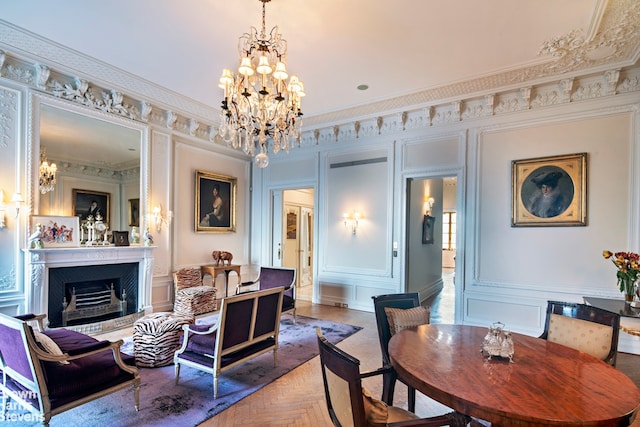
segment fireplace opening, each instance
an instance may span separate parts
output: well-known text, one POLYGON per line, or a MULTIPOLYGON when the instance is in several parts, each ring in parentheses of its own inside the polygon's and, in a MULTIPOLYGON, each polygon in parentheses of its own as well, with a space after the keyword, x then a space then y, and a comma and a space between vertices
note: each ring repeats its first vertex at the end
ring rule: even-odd
POLYGON ((50 327, 62 327, 91 324, 127 316, 136 312, 138 305, 138 263, 127 263, 87 266, 54 268, 49 270, 49 292, 48 311, 47 315, 50 327))
POLYGON ((126 290, 121 290, 119 278, 116 280, 104 280, 77 282, 65 284, 65 296, 63 301, 62 318, 62 326, 69 326, 78 323, 83 324, 87 321, 98 321, 107 320, 117 317, 122 317, 126 312, 126 290))

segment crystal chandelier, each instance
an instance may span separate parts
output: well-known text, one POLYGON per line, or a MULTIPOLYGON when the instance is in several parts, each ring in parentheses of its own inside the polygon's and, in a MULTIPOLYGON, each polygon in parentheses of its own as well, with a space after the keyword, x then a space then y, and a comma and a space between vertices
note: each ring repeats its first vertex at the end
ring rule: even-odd
POLYGON ((303 83, 294 75, 289 76, 286 70, 287 44, 275 26, 267 36, 265 28, 265 4, 272 0, 260 0, 262 4, 262 25, 260 33, 253 27, 239 38, 238 48, 240 57, 240 63, 237 76, 233 76, 231 69, 224 69, 218 85, 224 90, 219 132, 226 143, 236 149, 241 149, 250 156, 255 156, 254 160, 257 167, 263 168, 268 165, 269 159, 267 154, 270 140, 274 155, 281 150, 287 152, 294 141, 299 141, 301 132, 301 97, 305 96, 303 83))
POLYGON ((55 163, 49 163, 46 157, 46 149, 43 147, 41 151, 41 160, 39 168, 39 189, 42 194, 55 190, 57 167, 55 163))

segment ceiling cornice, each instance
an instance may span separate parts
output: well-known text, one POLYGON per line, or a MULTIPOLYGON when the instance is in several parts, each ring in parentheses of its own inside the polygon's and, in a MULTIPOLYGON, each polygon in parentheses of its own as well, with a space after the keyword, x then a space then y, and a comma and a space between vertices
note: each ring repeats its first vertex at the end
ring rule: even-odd
MULTIPOLYGON (((545 42, 539 51, 540 61, 520 68, 507 70, 343 110, 312 116, 304 116, 302 146, 337 141, 384 133, 392 129, 449 124, 475 118, 581 99, 586 92, 603 96, 637 89, 636 74, 626 72, 627 68, 635 66, 640 54, 640 3, 636 0, 611 0, 596 3, 607 7, 602 12, 597 32, 590 28, 587 34, 578 29, 545 42), (590 85, 605 87, 601 91, 590 85)), ((198 139, 224 145, 216 133, 219 111, 102 62, 23 30, 0 19, 0 76, 60 98, 146 123, 152 123, 198 139)))

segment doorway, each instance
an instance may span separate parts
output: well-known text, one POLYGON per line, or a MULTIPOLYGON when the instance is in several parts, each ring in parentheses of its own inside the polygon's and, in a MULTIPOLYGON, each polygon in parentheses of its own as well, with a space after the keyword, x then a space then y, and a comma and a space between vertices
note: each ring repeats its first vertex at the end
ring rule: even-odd
POLYGON ((406 269, 406 292, 418 292, 425 295, 431 307, 433 323, 455 323, 455 291, 457 208, 457 176, 446 176, 444 177, 420 178, 407 179, 406 269), (425 239, 425 224, 430 224, 433 228, 433 235, 425 239))
POLYGON ((314 212, 313 204, 315 192, 311 189, 284 190, 283 195, 282 224, 282 266, 296 268, 296 298, 305 301, 313 301, 313 272, 314 212))

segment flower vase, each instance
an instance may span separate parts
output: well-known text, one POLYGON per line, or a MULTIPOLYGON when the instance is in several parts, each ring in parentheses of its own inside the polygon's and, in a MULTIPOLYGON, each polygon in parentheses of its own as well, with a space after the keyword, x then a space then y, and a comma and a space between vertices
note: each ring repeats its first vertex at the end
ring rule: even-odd
POLYGON ((632 302, 633 302, 636 292, 635 280, 627 279, 622 279, 622 285, 625 296, 625 301, 628 305, 632 302))

